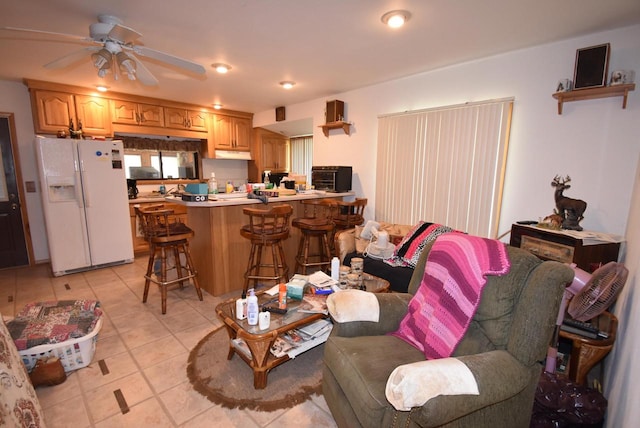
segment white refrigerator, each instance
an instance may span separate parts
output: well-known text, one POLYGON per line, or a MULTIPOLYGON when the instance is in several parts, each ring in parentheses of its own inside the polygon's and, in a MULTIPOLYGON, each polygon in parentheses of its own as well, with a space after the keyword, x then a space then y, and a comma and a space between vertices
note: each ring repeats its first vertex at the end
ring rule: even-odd
POLYGON ((134 257, 129 213, 128 194, 124 166, 124 149, 121 141, 102 141, 47 138, 38 136, 36 144, 42 198, 52 271, 55 276, 117 264, 133 262, 134 257))

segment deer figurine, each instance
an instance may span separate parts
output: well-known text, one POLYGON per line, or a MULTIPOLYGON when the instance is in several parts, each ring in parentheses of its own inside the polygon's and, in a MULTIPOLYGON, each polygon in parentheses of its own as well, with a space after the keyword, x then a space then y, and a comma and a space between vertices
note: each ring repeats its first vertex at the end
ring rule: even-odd
POLYGON ((567 184, 571 181, 570 175, 563 178, 556 174, 551 184, 551 185, 556 188, 554 196, 555 198, 557 212, 563 219, 562 227, 566 229, 578 230, 579 231, 583 229, 577 224, 584 218, 583 214, 587 207, 586 201, 569 198, 563 195, 563 191, 570 188, 571 186, 567 184))

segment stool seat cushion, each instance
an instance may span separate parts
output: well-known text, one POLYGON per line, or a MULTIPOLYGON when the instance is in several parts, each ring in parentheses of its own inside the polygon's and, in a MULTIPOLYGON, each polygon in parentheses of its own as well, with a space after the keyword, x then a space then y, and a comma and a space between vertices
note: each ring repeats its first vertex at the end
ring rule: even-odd
POLYGON ((334 224, 332 221, 322 218, 297 218, 292 221, 292 225, 301 229, 309 230, 314 231, 314 230, 321 231, 329 231, 334 228, 334 224))

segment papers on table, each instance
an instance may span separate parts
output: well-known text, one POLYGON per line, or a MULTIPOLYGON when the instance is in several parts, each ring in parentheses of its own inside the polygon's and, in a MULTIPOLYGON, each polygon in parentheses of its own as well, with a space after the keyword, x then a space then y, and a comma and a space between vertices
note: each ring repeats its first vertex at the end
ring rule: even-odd
POLYGON ((338 282, 325 273, 321 271, 317 271, 309 276, 309 283, 317 288, 329 288, 333 286, 337 286, 338 282))

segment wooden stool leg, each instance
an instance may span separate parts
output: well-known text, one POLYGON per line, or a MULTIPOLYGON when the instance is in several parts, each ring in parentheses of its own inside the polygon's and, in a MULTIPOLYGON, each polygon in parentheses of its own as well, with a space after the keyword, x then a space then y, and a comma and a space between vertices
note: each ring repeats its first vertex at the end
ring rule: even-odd
POLYGON ((321 261, 325 261, 325 260, 330 263, 332 253, 328 242, 327 234, 323 234, 322 236, 322 240, 321 261))
MULTIPOLYGON (((181 261, 180 254, 180 249, 182 248, 182 244, 173 246, 174 259, 177 276, 177 278, 181 278, 183 277, 181 261)), ((184 287, 184 281, 180 280, 179 283, 180 288, 183 289, 184 287)))
POLYGON ((283 277, 283 273, 285 272, 281 272, 281 266, 278 257, 278 252, 276 247, 274 243, 271 243, 270 248, 271 246, 271 253, 274 273, 273 274, 274 277, 277 277, 276 281, 281 280, 283 277))
POLYGON ((282 241, 278 241, 276 245, 277 245, 280 259, 282 265, 284 277, 284 282, 288 282, 289 278, 289 270, 287 265, 284 251, 282 243, 282 241))
POLYGON ((198 281, 197 274, 190 253, 188 241, 183 244, 183 249, 186 259, 187 269, 193 276, 192 280, 198 296, 199 300, 203 302, 203 295, 198 281))
POLYGON ((146 303, 148 296, 149 289, 151 280, 150 279, 153 272, 153 268, 156 252, 156 248, 154 244, 150 244, 150 251, 147 271, 145 277, 145 283, 142 303, 146 303))
POLYGON ((162 310, 162 314, 166 314, 167 289, 167 285, 165 284, 167 276, 166 249, 164 246, 160 247, 161 257, 161 267, 160 282, 161 294, 162 310))
POLYGON ((309 235, 305 233, 304 236, 304 240, 303 261, 303 275, 306 275, 307 271, 307 266, 309 262, 309 252, 310 242, 311 240, 309 235))
POLYGON ((249 258, 246 271, 244 277, 245 277, 243 290, 243 294, 246 295, 248 291, 249 280, 249 276, 251 275, 254 264, 255 255, 256 249, 256 244, 252 241, 249 258))

